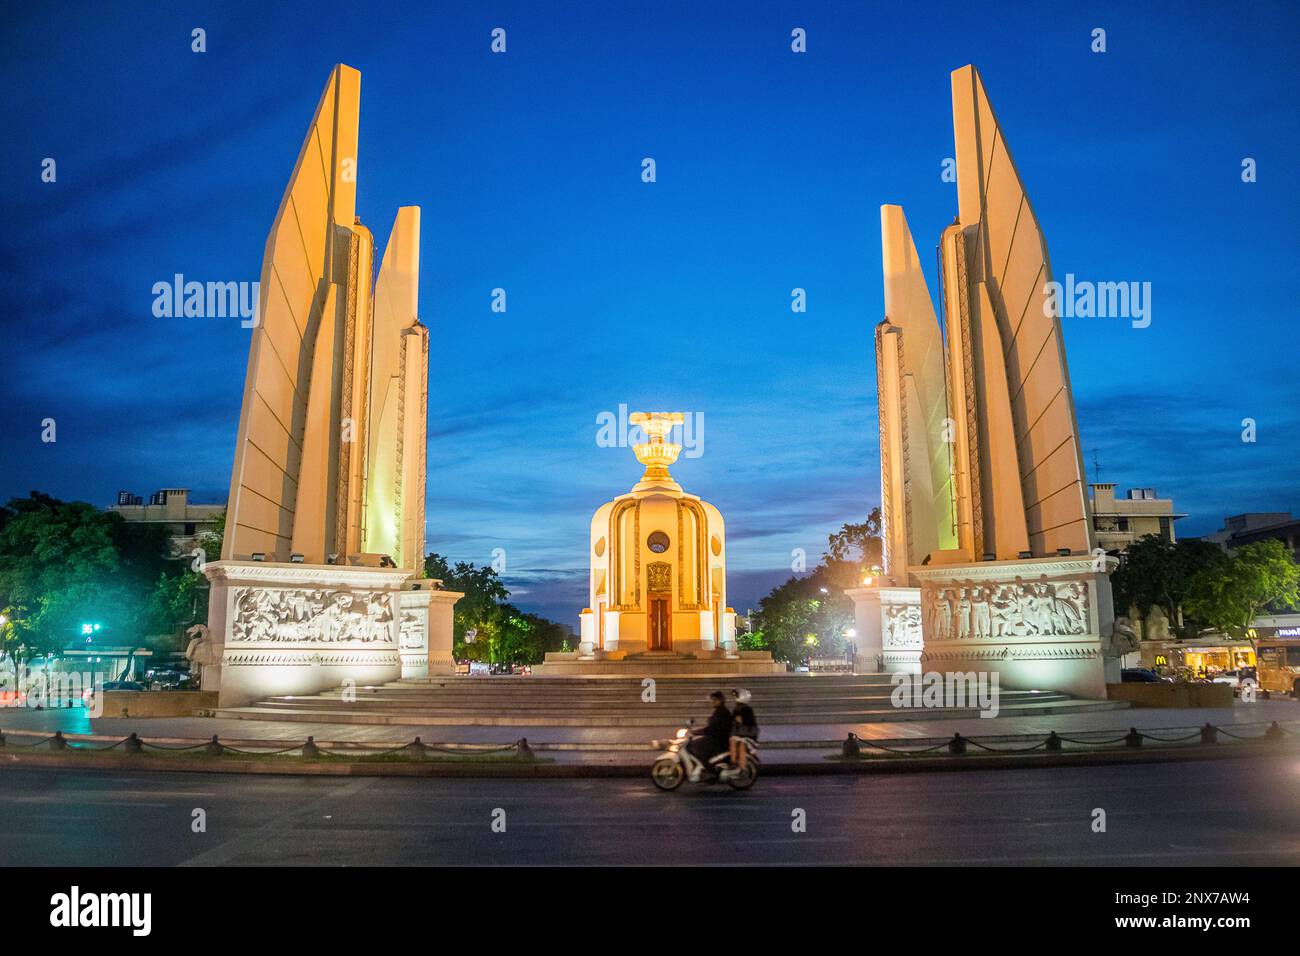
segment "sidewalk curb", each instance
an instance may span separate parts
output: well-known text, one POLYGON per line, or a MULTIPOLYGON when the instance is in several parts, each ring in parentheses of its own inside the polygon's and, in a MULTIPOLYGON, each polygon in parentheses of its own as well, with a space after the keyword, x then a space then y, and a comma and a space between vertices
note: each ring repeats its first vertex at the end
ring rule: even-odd
MULTIPOLYGON (((182 760, 137 755, 57 753, 16 753, 0 751, 0 766, 117 771, 262 774, 302 776, 576 779, 647 777, 651 761, 633 764, 493 763, 442 761, 395 763, 294 761, 283 764, 226 757, 198 757, 182 760)), ((762 776, 820 776, 871 773, 898 773, 1067 767, 1276 756, 1297 756, 1300 748, 1274 743, 1223 745, 1203 745, 1087 752, 829 760, 800 763, 765 763, 762 776)))

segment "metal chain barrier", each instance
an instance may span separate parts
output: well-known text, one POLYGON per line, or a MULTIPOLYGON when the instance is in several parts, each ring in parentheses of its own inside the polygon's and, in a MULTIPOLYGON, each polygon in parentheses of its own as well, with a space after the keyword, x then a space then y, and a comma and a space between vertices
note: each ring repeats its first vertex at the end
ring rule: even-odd
MULTIPOLYGON (((108 752, 119 748, 132 755, 153 751, 164 753, 187 753, 201 750, 210 756, 276 757, 295 753, 307 761, 322 757, 365 760, 404 755, 414 761, 428 758, 431 753, 468 757, 513 753, 522 760, 536 759, 525 737, 512 744, 490 747, 475 745, 449 747, 425 744, 418 735, 411 742, 380 751, 359 752, 322 749, 310 735, 304 743, 268 750, 241 749, 222 744, 215 733, 210 741, 188 745, 161 745, 142 740, 135 732, 115 743, 96 746, 87 741, 68 741, 62 731, 28 744, 13 743, 0 729, 0 749, 33 750, 44 747, 54 751, 108 752)), ((1300 729, 1285 728, 1275 719, 1259 734, 1238 734, 1208 723, 1185 735, 1169 737, 1139 731, 1134 727, 1122 736, 1104 739, 1090 739, 1060 736, 1054 730, 1042 741, 1024 746, 1001 747, 956 733, 950 739, 926 746, 893 746, 849 733, 842 744, 841 755, 847 758, 863 758, 862 747, 900 756, 925 756, 944 750, 955 756, 965 754, 969 745, 989 754, 1022 754, 1040 751, 1061 752, 1063 742, 1085 747, 1106 747, 1121 743, 1131 748, 1140 747, 1144 740, 1165 744, 1181 744, 1198 738, 1201 745, 1215 744, 1220 734, 1235 740, 1278 742, 1285 736, 1300 736, 1300 729)), ((1176 731, 1185 728, 1165 728, 1176 731)))
MULTIPOLYGON (((860 737, 851 731, 841 746, 841 757, 863 759, 862 746, 889 753, 907 756, 920 756, 946 749, 952 756, 965 754, 969 745, 989 754, 1019 754, 1039 751, 1060 752, 1064 742, 1086 747, 1104 747, 1122 743, 1129 747, 1139 747, 1144 740, 1167 744, 1178 744, 1197 739, 1203 745, 1215 744, 1219 733, 1237 740, 1258 741, 1267 740, 1278 741, 1283 735, 1300 736, 1300 729, 1290 729, 1273 720, 1262 733, 1249 735, 1236 734, 1208 723, 1185 735, 1170 737, 1142 732, 1133 727, 1121 736, 1103 739, 1090 739, 1060 736, 1054 730, 1041 742, 1025 746, 997 747, 957 733, 949 740, 924 748, 896 747, 860 737)), ((1166 728, 1175 731, 1184 728, 1166 728)))

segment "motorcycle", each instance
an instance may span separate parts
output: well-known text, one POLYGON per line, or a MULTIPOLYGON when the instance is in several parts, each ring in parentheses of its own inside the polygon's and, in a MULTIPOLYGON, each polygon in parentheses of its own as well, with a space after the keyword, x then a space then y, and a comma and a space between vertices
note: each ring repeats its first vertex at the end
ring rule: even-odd
POLYGON ((747 789, 757 780, 759 762, 757 741, 751 738, 742 738, 747 753, 743 768, 738 769, 733 764, 727 751, 715 755, 705 765, 689 751, 687 745, 690 739, 689 727, 692 722, 686 727, 679 729, 674 740, 668 742, 654 741, 655 747, 668 751, 654 761, 651 771, 652 782, 661 789, 668 791, 676 789, 698 767, 701 771, 699 783, 706 785, 725 782, 735 789, 747 789))

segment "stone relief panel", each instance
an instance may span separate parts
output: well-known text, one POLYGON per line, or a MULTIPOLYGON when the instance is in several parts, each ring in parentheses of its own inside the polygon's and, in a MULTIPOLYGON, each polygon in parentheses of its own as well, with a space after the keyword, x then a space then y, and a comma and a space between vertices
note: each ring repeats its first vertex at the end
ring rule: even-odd
POLYGON ((923 586, 921 610, 926 634, 938 641, 957 640, 991 640, 1040 636, 1079 636, 1088 633, 1088 583, 1081 581, 1050 581, 1043 574, 1037 582, 1027 582, 1018 576, 1011 582, 999 581, 927 583, 923 586))
POLYGON ((229 639, 236 643, 282 643, 303 642, 330 644, 353 642, 366 644, 394 642, 393 615, 390 596, 384 592, 358 592, 347 590, 305 589, 273 589, 261 587, 240 587, 233 590, 233 611, 229 639))
POLYGON ((884 622, 883 647, 888 650, 911 649, 921 649, 923 646, 921 606, 916 604, 894 604, 884 606, 884 622))
POLYGON ((400 648, 405 651, 416 650, 424 650, 426 646, 426 634, 427 612, 420 609, 404 609, 401 614, 399 640, 400 648))

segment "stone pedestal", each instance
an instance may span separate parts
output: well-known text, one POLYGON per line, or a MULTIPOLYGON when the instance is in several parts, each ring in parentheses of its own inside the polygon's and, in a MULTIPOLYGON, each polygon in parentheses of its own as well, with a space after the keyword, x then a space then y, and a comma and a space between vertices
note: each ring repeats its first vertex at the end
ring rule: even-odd
POLYGON ((879 673, 883 667, 883 633, 880 590, 876 587, 851 588, 843 592, 854 601, 856 639, 855 644, 854 673, 879 673))
POLYGON ((424 591, 428 596, 428 675, 433 676, 454 674, 456 664, 453 653, 454 606, 464 593, 438 589, 424 591))
POLYGON ((1106 697, 1101 635, 1110 635, 1113 619, 1108 568, 1092 556, 1064 556, 948 565, 913 566, 909 572, 920 585, 924 645, 920 660, 921 671, 954 672, 997 671, 1000 685, 1009 689, 1052 690, 1100 700, 1106 697))
POLYGON ((221 707, 244 706, 267 696, 316 694, 350 680, 358 684, 380 684, 400 678, 407 665, 415 672, 423 664, 429 674, 451 669, 451 609, 460 594, 434 590, 435 582, 417 581, 410 588, 411 570, 246 561, 209 562, 203 570, 211 585, 208 627, 217 664, 204 669, 205 690, 216 683, 221 707))
POLYGON ((398 596, 401 611, 400 638, 401 678, 419 678, 451 674, 455 672, 453 645, 454 604, 464 594, 440 589, 438 580, 416 579, 406 583, 398 596))
POLYGON ((854 601, 856 634, 854 664, 855 673, 903 672, 918 673, 922 647, 920 588, 899 586, 886 581, 867 587, 850 589, 845 592, 854 601))

